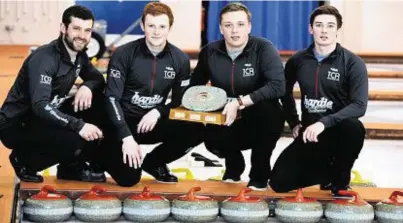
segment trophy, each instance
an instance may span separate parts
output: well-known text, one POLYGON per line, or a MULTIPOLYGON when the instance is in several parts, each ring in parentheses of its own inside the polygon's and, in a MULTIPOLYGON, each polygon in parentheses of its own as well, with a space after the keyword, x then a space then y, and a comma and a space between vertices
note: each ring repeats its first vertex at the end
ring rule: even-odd
MULTIPOLYGON (((224 125, 226 118, 226 116, 222 114, 222 110, 226 104, 228 100, 226 93, 223 89, 211 86, 193 86, 187 90, 184 94, 182 98, 182 106, 180 107, 171 109, 169 116, 170 119, 204 123, 205 124, 211 124, 224 125)), ((239 118, 239 111, 238 113, 237 118, 239 118)))

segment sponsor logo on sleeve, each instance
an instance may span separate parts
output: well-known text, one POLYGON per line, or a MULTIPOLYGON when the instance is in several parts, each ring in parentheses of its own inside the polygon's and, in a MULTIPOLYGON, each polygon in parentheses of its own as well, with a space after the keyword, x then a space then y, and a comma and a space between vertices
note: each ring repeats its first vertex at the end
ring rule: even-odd
POLYGON ((40 77, 40 83, 43 84, 50 85, 52 81, 52 77, 45 75, 41 74, 40 77))
POLYGON ((116 105, 116 101, 114 97, 109 97, 109 100, 114 110, 117 120, 120 121, 121 119, 121 117, 118 111, 118 109, 116 105))
POLYGON ((57 119, 67 124, 70 122, 67 119, 60 116, 57 113, 51 105, 47 104, 44 109, 49 112, 49 114, 53 116, 57 119))
POLYGON ((72 96, 66 96, 59 98, 59 95, 55 95, 50 104, 52 106, 55 108, 59 108, 63 103, 66 99, 70 98, 72 96))
POLYGON ((184 87, 189 85, 190 83, 190 79, 186 79, 188 80, 182 80, 181 83, 181 87, 184 87))
POLYGON ((114 69, 110 69, 109 72, 111 77, 116 78, 121 78, 121 72, 118 70, 114 69))

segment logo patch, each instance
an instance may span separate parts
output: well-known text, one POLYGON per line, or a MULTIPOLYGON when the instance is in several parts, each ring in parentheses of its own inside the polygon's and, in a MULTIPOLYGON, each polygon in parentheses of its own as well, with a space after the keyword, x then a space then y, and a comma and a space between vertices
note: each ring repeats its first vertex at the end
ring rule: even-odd
POLYGON ((42 84, 45 84, 50 85, 52 81, 52 77, 45 75, 42 74, 40 75, 41 77, 40 83, 42 84))
POLYGON ((77 68, 76 71, 76 78, 78 76, 81 70, 81 68, 77 68))
MULTIPOLYGON (((254 73, 254 68, 252 67, 249 68, 245 68, 241 69, 243 70, 243 77, 248 77, 256 75, 254 73)), ((245 65, 246 67, 246 64, 245 65)))
POLYGON ((173 68, 171 67, 165 67, 164 74, 164 79, 174 79, 176 75, 176 74, 173 68))
POLYGON ((316 99, 309 99, 305 94, 304 101, 304 106, 306 110, 310 113, 323 113, 327 111, 328 109, 331 110, 332 110, 333 104, 334 103, 330 100, 322 96, 320 100, 316 99))
POLYGON ((54 97, 50 103, 50 105, 54 107, 55 108, 59 108, 63 103, 66 99, 71 98, 68 96, 66 96, 59 98, 59 96, 58 95, 54 96, 54 97))
POLYGON ((340 73, 339 73, 338 69, 334 68, 330 68, 330 71, 329 69, 327 79, 330 80, 335 81, 339 81, 340 77, 340 73))
POLYGON ((188 80, 182 80, 181 83, 181 87, 184 87, 189 85, 190 83, 190 79, 186 79, 188 80))
POLYGON ((109 71, 111 77, 116 78, 121 78, 121 72, 119 70, 111 69, 109 71))
POLYGON ((140 97, 139 92, 135 92, 135 94, 132 98, 131 103, 137 105, 142 108, 147 109, 155 107, 156 105, 161 103, 163 101, 164 97, 161 96, 156 94, 155 95, 151 97, 147 96, 141 96, 140 97))

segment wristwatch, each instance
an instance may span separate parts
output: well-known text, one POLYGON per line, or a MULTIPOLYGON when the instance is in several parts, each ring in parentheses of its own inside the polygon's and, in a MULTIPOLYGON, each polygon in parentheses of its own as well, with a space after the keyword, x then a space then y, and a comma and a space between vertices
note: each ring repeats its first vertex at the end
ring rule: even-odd
POLYGON ((239 97, 235 99, 237 100, 237 101, 240 106, 243 106, 243 103, 241 97, 239 97))
POLYGON ((236 99, 239 105, 239 110, 241 110, 245 108, 245 107, 242 101, 241 97, 240 97, 236 98, 236 99))

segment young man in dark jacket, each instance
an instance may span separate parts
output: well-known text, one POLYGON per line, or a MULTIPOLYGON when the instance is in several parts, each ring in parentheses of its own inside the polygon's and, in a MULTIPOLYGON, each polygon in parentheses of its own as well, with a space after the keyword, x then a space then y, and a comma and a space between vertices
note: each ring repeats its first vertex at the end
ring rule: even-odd
POLYGON ((114 53, 109 63, 106 92, 106 104, 112 132, 105 133, 105 138, 103 143, 104 153, 109 159, 101 164, 117 183, 122 186, 132 186, 140 180, 142 169, 153 176, 157 181, 165 183, 174 183, 178 181, 177 177, 170 173, 167 164, 185 155, 187 150, 200 143, 197 139, 198 129, 202 125, 185 122, 170 120, 168 118, 170 108, 180 106, 183 90, 189 85, 190 71, 190 62, 188 56, 178 48, 168 42, 167 38, 174 19, 170 7, 160 2, 151 2, 144 7, 141 26, 145 33, 145 37, 118 47, 114 53), (146 156, 143 163, 141 149, 139 144, 153 144, 163 142, 146 156), (166 105, 167 97, 172 89, 172 101, 166 105))
POLYGON ((336 42, 337 33, 342 24, 342 18, 337 9, 332 6, 325 5, 315 9, 311 15, 309 32, 313 35, 314 43, 308 48, 298 52, 289 59, 285 67, 286 83, 286 94, 282 101, 289 125, 295 139, 293 143, 285 149, 278 159, 273 170, 273 176, 270 182, 271 188, 279 193, 317 184, 321 184, 321 189, 329 189, 337 196, 340 189, 348 189, 352 167, 362 148, 365 135, 365 130, 358 118, 364 115, 367 107, 368 95, 368 78, 366 66, 362 59, 346 49, 336 42), (293 96, 293 86, 298 81, 301 95, 302 121, 299 120, 293 96))
POLYGON ((239 3, 230 3, 221 10, 220 19, 220 30, 223 35, 224 39, 209 44, 202 49, 199 55, 198 63, 191 77, 191 86, 198 85, 203 85, 210 81, 211 85, 225 90, 228 97, 233 99, 224 108, 223 112, 226 116, 225 126, 206 125, 206 133, 205 144, 208 149, 225 158, 226 170, 222 180, 233 183, 240 181, 240 177, 245 168, 245 162, 241 150, 252 148, 250 179, 248 186, 255 190, 266 190, 271 174, 270 159, 284 126, 284 120, 279 102, 279 98, 283 96, 285 91, 285 84, 282 61, 274 45, 268 40, 251 36, 249 34, 251 30, 251 14, 247 7, 239 3), (237 112, 241 112, 241 118, 236 120, 237 112))
POLYGON ((36 173, 59 162, 57 175, 59 179, 105 182, 105 177, 103 173, 97 173, 85 164, 89 157, 85 157, 89 149, 96 145, 96 140, 102 138, 102 131, 96 126, 87 122, 95 121, 99 112, 95 111, 98 105, 94 98, 102 99, 102 92, 105 84, 103 77, 91 64, 85 52, 86 47, 90 41, 94 17, 91 11, 84 7, 78 6, 72 6, 64 11, 60 31, 60 37, 52 42, 37 49, 25 60, 13 85, 0 111, 0 139, 5 146, 11 149, 10 161, 17 175, 22 181, 37 182, 42 182, 43 178, 36 173), (69 94, 78 76, 84 80, 83 84, 74 95, 69 94))

